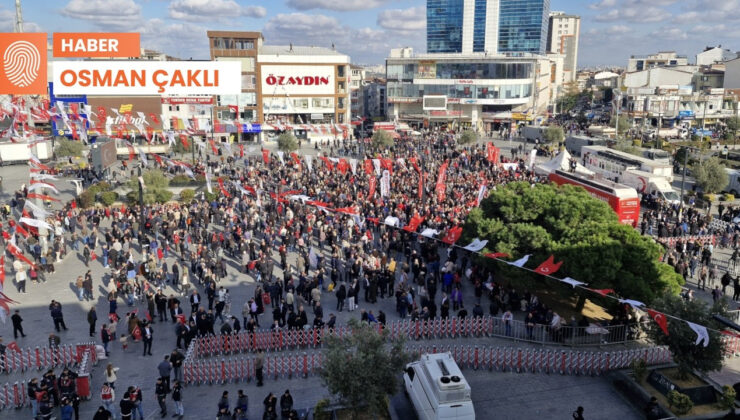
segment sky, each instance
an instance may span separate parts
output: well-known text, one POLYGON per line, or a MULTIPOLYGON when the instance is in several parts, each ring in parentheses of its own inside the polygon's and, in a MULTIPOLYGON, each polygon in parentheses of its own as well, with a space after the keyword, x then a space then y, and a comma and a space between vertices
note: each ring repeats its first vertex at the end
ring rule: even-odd
MULTIPOLYGON (((25 32, 141 32, 143 47, 161 51, 179 58, 207 59, 209 55, 206 30, 231 30, 262 31, 267 44, 330 46, 351 56, 352 63, 374 65, 383 63, 391 48, 408 46, 421 53, 425 52, 425 0, 71 0, 22 0, 25 32)), ((690 61, 707 46, 721 45, 733 51, 740 51, 740 0, 551 0, 551 9, 582 16, 582 24, 578 66, 625 66, 630 55, 672 50, 688 56, 690 61)), ((0 0, 0 32, 12 32, 15 17, 14 0, 0 0)))

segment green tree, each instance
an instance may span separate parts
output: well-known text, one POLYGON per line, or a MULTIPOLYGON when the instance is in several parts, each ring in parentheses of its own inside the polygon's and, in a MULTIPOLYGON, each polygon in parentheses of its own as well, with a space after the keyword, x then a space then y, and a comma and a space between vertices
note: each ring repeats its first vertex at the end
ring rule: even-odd
POLYGON ((710 308, 703 300, 699 299, 688 301, 676 296, 667 295, 654 300, 651 305, 654 310, 677 317, 708 328, 709 340, 708 346, 704 347, 703 343, 699 345, 695 344, 697 335, 686 322, 670 318, 667 321, 669 335, 665 335, 657 323, 653 322, 648 323, 648 336, 655 344, 668 346, 672 354, 674 362, 678 365, 679 376, 684 380, 694 370, 704 373, 721 370, 724 348, 720 334, 716 331, 722 328, 713 318, 712 314, 728 315, 724 302, 719 303, 710 308))
POLYGON ((548 126, 544 133, 544 136, 547 141, 553 143, 561 143, 564 139, 564 132, 561 126, 550 125, 552 126, 548 126))
POLYGON ((81 157, 84 146, 81 142, 73 140, 63 139, 56 142, 56 147, 55 152, 57 157, 81 157))
POLYGON ((459 145, 464 145, 476 142, 477 141, 477 137, 476 133, 471 130, 465 130, 459 137, 457 141, 459 145))
POLYGON ((729 179, 724 167, 718 158, 711 158, 695 164, 692 169, 697 183, 705 193, 715 193, 723 190, 728 185, 729 179))
POLYGON ((360 413, 367 413, 372 416, 383 414, 387 408, 386 397, 397 392, 399 384, 399 374, 411 357, 404 351, 404 340, 393 340, 388 346, 388 329, 381 332, 365 323, 361 323, 355 319, 351 319, 348 324, 353 333, 342 337, 332 336, 325 338, 324 361, 320 376, 331 393, 339 397, 340 402, 352 410, 353 418, 357 418, 360 413))
MULTIPOLYGON (((145 204, 149 204, 166 202, 171 198, 172 194, 167 188, 169 184, 169 179, 164 175, 162 171, 155 169, 145 171, 142 175, 144 182, 144 200, 145 204)), ((132 190, 127 195, 128 201, 136 203, 139 199, 139 182, 138 177, 132 177, 128 183, 128 187, 132 190)))
MULTIPOLYGON (((532 187, 526 182, 515 182, 496 189, 482 202, 480 207, 472 210, 467 218, 462 242, 475 238, 486 239, 496 247, 490 251, 505 252, 516 257, 532 253, 531 261, 539 263, 554 254, 557 261, 564 262, 558 273, 559 277, 569 276, 599 289, 606 288, 614 289, 621 295, 647 303, 666 293, 678 294, 683 280, 671 267, 657 261, 663 251, 660 245, 629 226, 620 224, 615 213, 606 203, 593 197, 582 188, 568 185, 561 186, 538 184, 532 187)), ((525 280, 531 278, 529 274, 500 263, 498 267, 507 277, 525 280)), ((582 308, 585 298, 580 295, 577 311, 582 308)), ((562 289, 563 293, 571 294, 573 289, 562 289)))
POLYGON ((734 116, 726 120, 727 129, 728 133, 732 134, 731 135, 730 139, 733 140, 737 137, 737 133, 740 129, 740 117, 736 116, 734 116))
POLYGON ((624 115, 620 115, 618 121, 618 126, 616 126, 617 122, 616 116, 612 116, 611 120, 610 121, 610 127, 614 127, 617 128, 617 131, 619 135, 625 134, 623 133, 628 130, 630 125, 629 120, 624 115))
POLYGON ((373 133, 372 140, 372 146, 377 150, 384 150, 389 148, 393 146, 394 142, 393 138, 390 133, 384 130, 378 130, 373 133))
POLYGON ((294 135, 290 133, 283 133, 278 136, 277 140, 278 150, 286 152, 292 152, 298 149, 298 142, 294 135))

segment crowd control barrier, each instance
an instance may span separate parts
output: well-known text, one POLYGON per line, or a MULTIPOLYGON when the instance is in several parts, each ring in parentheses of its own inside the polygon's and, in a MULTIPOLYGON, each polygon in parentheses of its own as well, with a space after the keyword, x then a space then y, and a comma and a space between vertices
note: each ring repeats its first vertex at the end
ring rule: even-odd
POLYGON ((82 359, 83 355, 86 351, 90 350, 94 353, 95 343, 84 343, 75 345, 63 345, 55 347, 49 347, 21 348, 19 352, 11 349, 6 350, 4 357, 0 357, 0 372, 9 373, 25 372, 29 370, 46 370, 61 367, 73 367, 78 365, 82 359))

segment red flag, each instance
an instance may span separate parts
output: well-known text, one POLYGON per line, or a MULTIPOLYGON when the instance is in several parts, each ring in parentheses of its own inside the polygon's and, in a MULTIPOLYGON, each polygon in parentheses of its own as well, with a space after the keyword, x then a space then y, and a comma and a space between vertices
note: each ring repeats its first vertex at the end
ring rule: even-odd
POLYGON ((148 115, 152 121, 153 122, 156 124, 160 124, 158 123, 160 122, 156 114, 152 113, 149 113, 148 115))
POLYGON ((77 205, 75 200, 72 200, 71 203, 71 207, 74 209, 78 208, 77 207, 77 205))
POLYGON ((563 262, 561 261, 557 263, 554 262, 554 257, 552 254, 548 259, 539 265, 534 271, 540 274, 545 275, 551 275, 558 271, 563 262))
POLYGON ((93 261, 97 259, 97 256, 93 250, 91 253, 91 260, 93 260, 93 261))
POLYGON ((666 316, 662 313, 651 309, 647 309, 648 314, 652 317, 667 337, 669 333, 667 326, 667 320, 666 316))
POLYGON ((22 352, 15 340, 7 345, 7 349, 13 350, 14 351, 18 353, 22 353, 22 352))
POLYGON ((34 263, 30 261, 27 257, 25 257, 19 248, 11 243, 9 243, 7 247, 7 248, 11 253, 13 255, 17 258, 25 262, 31 266, 34 267, 34 263))
POLYGON ((50 196, 41 194, 33 193, 28 193, 27 198, 33 198, 51 201, 59 202, 60 200, 50 196))
POLYGON ((421 200, 423 196, 423 187, 426 176, 427 175, 420 171, 419 173, 418 192, 418 198, 421 200))
POLYGON ((244 147, 241 143, 239 146, 240 152, 240 158, 243 158, 244 156, 244 147))
POLYGON ((334 167, 331 161, 326 157, 321 156, 320 158, 326 165, 329 171, 333 170, 333 166, 334 167))
POLYGON ((603 296, 606 296, 611 293, 614 293, 614 289, 587 289, 589 290, 603 296))
POLYGON ((256 262, 258 261, 255 260, 251 261, 248 265, 248 269, 252 270, 253 269, 256 267, 256 262))
POLYGON ((212 150, 212 151, 214 154, 218 154, 218 150, 215 144, 215 141, 211 139, 212 140, 209 140, 212 150))
POLYGON ((436 187, 437 198, 439 202, 445 201, 446 185, 445 186, 446 179, 446 171, 449 164, 446 160, 440 167, 437 180, 436 187))
POLYGON ((132 334, 131 334, 135 341, 137 341, 141 340, 142 336, 142 333, 140 328, 138 327, 140 326, 136 326, 132 332, 132 334))
POLYGON ((4 253, 0 258, 0 287, 4 288, 5 274, 5 260, 4 253))
POLYGON ((16 224, 15 229, 16 227, 16 233, 20 233, 24 238, 28 238, 29 234, 29 232, 24 229, 20 224, 16 224))
POLYGON ((366 159, 364 162, 364 168, 366 173, 370 176, 373 174, 374 168, 373 164, 371 159, 366 159))
POLYGON ((416 157, 410 157, 408 160, 410 161, 417 172, 421 173, 420 167, 418 166, 417 159, 416 157))
POLYGON ((161 247, 160 247, 158 248, 157 249, 157 256, 159 260, 163 259, 163 252, 161 247))
POLYGON ((146 129, 146 133, 145 135, 148 143, 151 144, 154 135, 154 131, 152 127, 151 126, 147 126, 146 129))
POLYGON ((371 176, 369 180, 369 192, 368 199, 372 199, 375 193, 376 187, 377 179, 375 176, 371 176))
POLYGON ((237 114, 237 120, 238 118, 239 110, 237 105, 228 105, 230 112, 233 113, 237 114))
POLYGON ((291 153, 290 155, 296 165, 298 165, 299 169, 301 166, 301 161, 299 157, 296 153, 291 153))
POLYGON ((180 315, 176 315, 177 320, 179 323, 184 325, 186 322, 186 318, 184 314, 178 314, 180 315))
POLYGON ((126 212, 126 208, 125 204, 121 204, 120 211, 121 213, 125 213, 126 212))
POLYGON ((392 175, 393 171, 393 160, 389 158, 380 158, 381 168, 386 169, 388 170, 391 175, 392 175))
POLYGON ((270 154, 269 150, 265 149, 263 149, 262 152, 263 160, 266 165, 269 165, 270 159, 270 154))
POLYGON ((445 236, 443 237, 442 241, 447 244, 451 245, 458 241, 462 233, 462 227, 456 226, 451 228, 450 228, 445 236))
POLYGON ((163 163, 162 159, 159 155, 155 154, 153 154, 153 156, 159 165, 163 165, 163 163))
POLYGON ((408 225, 403 228, 405 230, 409 232, 415 232, 420 224, 424 221, 424 218, 417 214, 416 213, 411 219, 408 225))
POLYGON ((183 134, 180 134, 180 140, 183 145, 186 149, 189 149, 189 144, 187 140, 187 135, 183 134))
POLYGON ((342 158, 337 165, 337 167, 341 172, 343 175, 346 174, 350 167, 350 166, 346 159, 342 158))
POLYGON ((230 197, 230 195, 226 189, 225 189, 223 180, 220 178, 219 177, 218 181, 222 194, 227 197, 230 197))
POLYGON ((497 253, 487 253, 483 255, 486 257, 495 259, 498 258, 510 258, 511 256, 507 253, 499 252, 495 252, 497 253))
POLYGON ((492 142, 488 142, 486 149, 487 160, 491 163, 497 164, 499 159, 499 153, 500 153, 499 149, 494 146, 492 142))
POLYGON ((129 154, 129 162, 131 162, 132 161, 135 154, 134 148, 130 142, 126 141, 126 146, 128 150, 129 154))

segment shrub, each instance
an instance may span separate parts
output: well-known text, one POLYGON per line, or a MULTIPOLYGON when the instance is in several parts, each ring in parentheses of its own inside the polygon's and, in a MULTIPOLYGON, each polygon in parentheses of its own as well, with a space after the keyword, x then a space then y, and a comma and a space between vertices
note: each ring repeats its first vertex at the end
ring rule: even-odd
POLYGON ((105 206, 109 206, 113 204, 117 199, 119 195, 115 192, 111 191, 106 191, 101 193, 100 194, 100 200, 105 206))
POLYGON ((638 383, 642 383, 645 379, 647 375, 647 367, 646 363, 644 359, 636 359, 631 362, 630 366, 634 375, 635 379, 638 383))
POLYGON ((718 404, 722 410, 728 410, 734 407, 736 398, 736 392, 733 387, 726 385, 722 386, 722 393, 720 396, 718 404))
POLYGON ((462 133, 458 139, 458 143, 462 145, 473 143, 477 140, 477 136, 476 133, 471 130, 467 130, 462 133))
POLYGON ((171 191, 162 189, 158 189, 154 191, 155 201, 158 203, 164 203, 170 201, 173 195, 174 195, 171 191))
POLYGON ((88 208, 93 206, 95 202, 95 194, 91 192, 89 191, 91 190, 86 190, 81 193, 78 198, 78 204, 79 204, 81 208, 88 208))
POLYGON ((323 399, 318 401, 314 409, 314 414, 313 418, 316 420, 331 420, 331 412, 327 411, 326 410, 329 404, 329 399, 323 399))
POLYGON ((195 195, 195 191, 192 189, 185 189, 180 192, 180 201, 188 203, 192 201, 195 195))
POLYGON ((82 156, 82 152, 85 146, 79 141, 62 139, 56 143, 56 148, 55 152, 57 157, 78 157, 82 156))
POLYGON ((220 192, 217 190, 213 190, 217 192, 211 193, 205 191, 205 197, 206 201, 211 202, 218 199, 220 192))
POLYGON ((374 132, 372 138, 372 145, 375 149, 382 150, 388 149, 394 145, 394 141, 392 135, 388 132, 382 129, 374 132))
POLYGON ((689 412, 693 407, 693 402, 687 395, 674 390, 672 390, 667 394, 667 399, 669 403, 669 407, 673 410, 679 415, 683 415, 689 412))
POLYGON ((179 175, 175 175, 172 179, 171 178, 169 184, 172 186, 186 186, 191 184, 193 180, 189 177, 187 175, 177 174, 179 175))
POLYGON ((294 135, 287 133, 283 133, 278 136, 277 141, 277 146, 280 151, 288 152, 292 152, 298 149, 298 142, 294 135))

